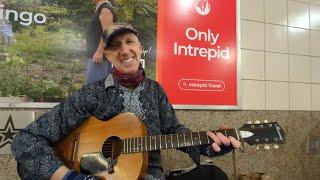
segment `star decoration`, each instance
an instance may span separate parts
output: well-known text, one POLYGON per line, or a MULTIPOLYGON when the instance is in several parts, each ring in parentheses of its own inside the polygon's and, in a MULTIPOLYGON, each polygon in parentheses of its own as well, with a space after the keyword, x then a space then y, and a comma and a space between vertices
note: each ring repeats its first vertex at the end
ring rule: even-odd
POLYGON ((12 144, 11 143, 13 139, 13 137, 19 130, 20 129, 16 129, 14 126, 13 120, 11 116, 12 115, 10 115, 5 125, 4 129, 0 129, 0 148, 1 148, 8 144, 12 144))

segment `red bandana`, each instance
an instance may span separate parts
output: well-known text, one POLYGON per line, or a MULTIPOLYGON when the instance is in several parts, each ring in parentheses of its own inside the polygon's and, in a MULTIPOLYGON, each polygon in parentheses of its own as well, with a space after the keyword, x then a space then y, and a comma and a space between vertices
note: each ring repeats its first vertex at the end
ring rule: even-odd
POLYGON ((113 79, 119 84, 125 87, 136 87, 140 84, 139 83, 143 81, 145 77, 145 73, 141 65, 140 64, 138 71, 136 73, 132 74, 124 74, 116 69, 114 66, 112 70, 113 79))

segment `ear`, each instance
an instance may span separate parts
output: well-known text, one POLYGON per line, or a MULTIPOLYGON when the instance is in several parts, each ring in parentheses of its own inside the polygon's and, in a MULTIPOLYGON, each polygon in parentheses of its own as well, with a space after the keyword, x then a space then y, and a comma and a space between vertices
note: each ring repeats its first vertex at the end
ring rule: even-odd
POLYGON ((106 57, 109 62, 111 62, 110 57, 111 57, 110 53, 111 55, 111 52, 107 50, 105 54, 106 57))

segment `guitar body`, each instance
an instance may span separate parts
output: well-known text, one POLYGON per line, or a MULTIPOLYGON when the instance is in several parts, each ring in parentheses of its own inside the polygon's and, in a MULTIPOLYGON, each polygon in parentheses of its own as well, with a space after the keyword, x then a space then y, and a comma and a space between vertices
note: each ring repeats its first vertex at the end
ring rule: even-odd
POLYGON ((101 154, 103 145, 108 138, 113 137, 117 137, 121 139, 133 137, 147 136, 147 131, 145 127, 141 122, 138 117, 130 113, 122 113, 106 121, 102 121, 92 116, 86 120, 83 124, 64 139, 56 144, 54 148, 57 155, 64 163, 68 167, 78 172, 83 172, 83 165, 88 164, 93 167, 97 166, 93 173, 96 175, 101 176, 105 179, 111 180, 142 179, 145 173, 146 173, 148 161, 148 152, 143 152, 131 154, 121 154, 114 158, 116 162, 112 167, 110 171, 104 169, 103 164, 112 164, 108 159, 101 154), (95 164, 89 164, 96 160, 95 164), (89 163, 82 163, 86 161, 89 163))

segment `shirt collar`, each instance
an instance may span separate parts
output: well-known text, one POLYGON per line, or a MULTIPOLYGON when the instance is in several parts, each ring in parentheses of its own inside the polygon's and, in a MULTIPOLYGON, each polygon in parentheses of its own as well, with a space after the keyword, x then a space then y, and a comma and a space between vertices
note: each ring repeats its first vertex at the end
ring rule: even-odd
POLYGON ((112 74, 109 74, 105 80, 104 85, 105 83, 105 89, 109 88, 107 87, 115 86, 115 84, 114 80, 112 76, 112 74))

